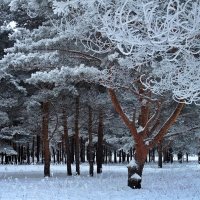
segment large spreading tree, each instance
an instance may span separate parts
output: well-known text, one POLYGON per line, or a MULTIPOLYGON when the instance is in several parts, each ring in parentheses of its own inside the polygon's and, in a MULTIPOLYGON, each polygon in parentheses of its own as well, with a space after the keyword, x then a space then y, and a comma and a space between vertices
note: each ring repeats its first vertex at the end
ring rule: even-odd
POLYGON ((51 5, 35 0, 23 2, 16 0, 11 3, 11 9, 22 6, 27 7, 31 17, 40 16, 41 8, 48 5, 50 17, 45 19, 45 23, 37 29, 32 30, 21 29, 13 34, 13 39, 17 40, 14 47, 9 49, 7 54, 1 62, 7 72, 25 71, 29 70, 29 75, 22 78, 29 78, 28 83, 35 84, 41 82, 58 85, 65 81, 76 82, 83 81, 97 83, 107 88, 110 98, 115 109, 131 133, 135 144, 135 161, 128 166, 128 185, 132 188, 140 188, 143 169, 148 150, 161 143, 171 126, 175 123, 185 104, 199 104, 200 94, 199 40, 200 32, 200 1, 188 0, 171 0, 167 2, 159 0, 125 1, 104 0, 60 1, 49 1, 51 5), (162 106, 167 99, 174 99, 177 104, 169 116, 161 120, 162 106), (135 107, 125 111, 118 97, 122 90, 125 96, 132 94, 135 107), (76 62, 69 60, 65 60, 65 55, 76 57, 80 61, 76 62), (51 14, 52 9, 55 15, 51 14))

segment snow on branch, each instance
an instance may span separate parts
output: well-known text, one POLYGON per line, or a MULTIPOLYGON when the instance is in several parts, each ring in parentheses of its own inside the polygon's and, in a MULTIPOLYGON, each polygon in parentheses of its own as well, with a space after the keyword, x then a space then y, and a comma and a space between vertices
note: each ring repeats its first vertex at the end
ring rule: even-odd
POLYGON ((182 100, 187 104, 195 103, 196 105, 200 105, 200 65, 199 67, 200 60, 195 58, 191 56, 185 56, 185 59, 181 62, 182 61, 177 62, 173 62, 173 63, 166 60, 164 60, 159 64, 163 66, 161 67, 155 67, 153 71, 154 75, 146 79, 143 83, 145 86, 155 93, 158 94, 167 93, 165 92, 171 91, 174 99, 178 102, 182 100))
POLYGON ((62 84, 64 80, 65 81, 72 82, 76 82, 85 80, 90 81, 98 81, 102 75, 101 71, 93 67, 87 67, 83 65, 81 65, 77 67, 61 67, 61 69, 55 69, 48 72, 37 72, 34 74, 32 74, 31 78, 27 79, 27 82, 32 84, 36 84, 40 82, 46 82, 51 83, 62 84))

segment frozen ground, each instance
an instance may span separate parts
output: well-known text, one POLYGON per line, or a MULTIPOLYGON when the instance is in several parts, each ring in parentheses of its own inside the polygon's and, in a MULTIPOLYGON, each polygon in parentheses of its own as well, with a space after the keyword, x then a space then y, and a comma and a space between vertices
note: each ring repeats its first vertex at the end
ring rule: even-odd
POLYGON ((32 166, 24 165, 20 166, 10 165, 0 165, 0 200, 81 200, 148 200, 175 200, 179 199, 184 200, 200 200, 200 165, 196 162, 192 162, 180 164, 176 163, 172 164, 164 164, 162 169, 157 168, 157 164, 148 164, 145 166, 142 185, 142 190, 133 190, 126 186, 127 184, 127 170, 125 165, 103 165, 103 174, 92 177, 88 177, 88 164, 81 164, 81 176, 66 177, 66 165, 51 165, 52 177, 50 178, 43 178, 43 165, 30 165, 32 166))

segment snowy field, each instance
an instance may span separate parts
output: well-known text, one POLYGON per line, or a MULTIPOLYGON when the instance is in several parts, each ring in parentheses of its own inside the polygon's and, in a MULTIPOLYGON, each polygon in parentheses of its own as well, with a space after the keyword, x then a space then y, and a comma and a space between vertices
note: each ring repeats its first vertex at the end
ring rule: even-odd
POLYGON ((30 165, 32 166, 24 165, 20 166, 10 165, 0 165, 0 200, 61 200, 142 200, 174 200, 178 199, 185 200, 200 200, 200 165, 196 162, 192 161, 192 162, 180 164, 179 163, 169 164, 164 164, 162 169, 157 168, 157 164, 152 163, 145 166, 142 185, 142 190, 133 190, 126 186, 127 184, 127 170, 125 165, 110 165, 103 165, 103 174, 92 177, 88 177, 88 164, 81 164, 81 176, 66 177, 66 165, 51 165, 52 177, 50 178, 43 178, 43 165, 30 165))

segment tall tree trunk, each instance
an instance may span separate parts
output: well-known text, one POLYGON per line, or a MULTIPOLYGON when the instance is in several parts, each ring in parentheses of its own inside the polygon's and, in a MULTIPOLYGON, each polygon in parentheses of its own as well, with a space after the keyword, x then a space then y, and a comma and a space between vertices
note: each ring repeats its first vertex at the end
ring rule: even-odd
POLYGON ((131 154, 127 153, 127 161, 129 164, 130 160, 130 155, 131 154))
POLYGON ((80 141, 80 158, 82 163, 86 162, 85 161, 85 142, 83 138, 81 136, 80 141))
POLYGON ((126 151, 125 153, 122 149, 122 162, 125 162, 126 160, 126 151))
MULTIPOLYGON (((60 157, 59 152, 60 154, 59 149, 56 150, 57 156, 56 155, 57 160, 57 164, 60 164, 60 157)), ((58 148, 59 148, 59 147, 58 146, 58 148)))
POLYGON ((76 169, 76 174, 79 175, 80 175, 80 163, 79 158, 80 160, 80 151, 79 144, 80 146, 79 142, 80 144, 79 137, 79 107, 80 101, 79 97, 80 96, 76 97, 76 101, 75 104, 76 108, 75 113, 75 153, 76 169))
POLYGON ((56 162, 56 155, 54 154, 56 154, 53 146, 52 148, 53 160, 54 165, 56 162))
POLYGON ((170 162, 173 163, 173 150, 170 146, 169 150, 170 158, 170 162))
POLYGON ((161 168, 162 168, 162 152, 163 154, 162 149, 162 142, 159 142, 158 145, 158 167, 161 168))
POLYGON ((74 163, 74 159, 75 147, 75 135, 73 135, 70 139, 70 143, 71 151, 70 149, 71 157, 70 155, 71 160, 70 158, 71 161, 71 165, 72 164, 74 163))
POLYGON ((34 165, 35 159, 34 161, 35 155, 35 136, 33 137, 32 146, 32 150, 31 154, 32 158, 32 162, 34 165))
POLYGON ((117 153, 115 149, 114 152, 114 163, 117 163, 117 153))
POLYGON ((123 162, 122 161, 122 150, 119 150, 118 154, 119 156, 119 163, 123 162))
POLYGON ((41 140, 40 135, 37 135, 37 150, 36 155, 37 159, 37 163, 39 163, 40 159, 40 150, 41 140))
POLYGON ((24 160, 23 159, 24 152, 23 148, 23 144, 20 148, 20 164, 23 164, 24 160))
POLYGON ((98 135, 97 150, 96 157, 97 167, 97 171, 98 175, 100 173, 102 173, 102 169, 103 157, 103 131, 104 127, 103 120, 103 111, 101 108, 99 111, 99 117, 98 121, 99 119, 98 126, 98 135))
POLYGON ((186 151, 186 162, 189 162, 189 155, 186 151))
POLYGON ((21 158, 20 160, 21 156, 20 158, 21 152, 21 148, 20 144, 17 148, 18 158, 17 157, 18 161, 18 164, 22 163, 21 162, 21 158))
POLYGON ((42 107, 43 118, 42 121, 42 133, 43 139, 44 155, 44 175, 46 178, 46 176, 50 177, 50 157, 49 140, 48 129, 49 113, 49 102, 43 102, 42 107))
POLYGON ((64 163, 64 153, 65 155, 64 150, 64 135, 62 133, 61 140, 62 140, 61 143, 61 162, 64 163))
POLYGON ((90 165, 89 169, 89 172, 90 176, 93 176, 94 172, 94 147, 92 141, 92 109, 89 105, 88 110, 88 130, 89 142, 88 146, 89 144, 89 167, 90 165))
POLYGON ((30 152, 29 141, 27 144, 27 164, 30 164, 30 152))
POLYGON ((65 109, 63 107, 63 119, 64 135, 64 142, 65 148, 67 159, 67 173, 70 177, 72 174, 71 164, 71 160, 70 145, 68 132, 67 119, 67 114, 65 109))

